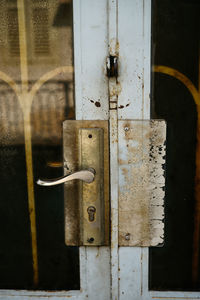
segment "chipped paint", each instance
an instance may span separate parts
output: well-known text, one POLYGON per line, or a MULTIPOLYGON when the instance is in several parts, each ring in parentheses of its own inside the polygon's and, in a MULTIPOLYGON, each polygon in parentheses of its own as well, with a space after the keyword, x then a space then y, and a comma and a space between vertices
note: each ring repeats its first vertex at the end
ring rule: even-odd
POLYGON ((164 209, 163 205, 164 199, 164 188, 165 182, 163 166, 165 162, 165 149, 166 127, 165 122, 161 120, 141 121, 133 120, 135 121, 119 121, 119 178, 120 182, 119 195, 119 246, 156 246, 163 242, 164 232, 164 226, 163 222, 164 214, 164 209))

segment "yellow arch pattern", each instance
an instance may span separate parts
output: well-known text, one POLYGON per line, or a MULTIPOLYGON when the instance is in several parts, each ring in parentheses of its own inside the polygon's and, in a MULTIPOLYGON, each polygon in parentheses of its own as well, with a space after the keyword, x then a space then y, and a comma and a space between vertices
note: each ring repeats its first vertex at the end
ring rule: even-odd
POLYGON ((7 83, 14 91, 20 104, 23 114, 25 146, 26 165, 27 179, 28 201, 29 213, 31 232, 32 254, 33 268, 33 282, 36 288, 39 280, 38 263, 37 237, 36 224, 35 202, 34 193, 33 170, 32 151, 31 128, 31 116, 30 116, 33 99, 35 95, 42 85, 49 80, 60 73, 73 72, 73 66, 62 66, 55 69, 45 74, 40 78, 36 82, 33 86, 29 92, 28 79, 28 73, 27 50, 26 32, 25 17, 25 13, 24 0, 17 0, 18 16, 19 41, 20 51, 20 59, 21 81, 21 85, 16 83, 11 77, 4 73, 5 72, 0 71, 0 79, 7 83))
MULTIPOLYGON (((184 84, 191 94, 193 98, 196 105, 197 111, 197 132, 196 137, 197 135, 196 156, 196 163, 195 186, 195 206, 194 225, 193 244, 193 248, 192 269, 192 273, 193 283, 196 284, 198 280, 199 268, 198 269, 199 261, 199 254, 200 232, 200 90, 198 90, 188 77, 183 74, 176 69, 165 66, 159 65, 154 65, 153 71, 171 76, 175 78, 184 84)), ((200 81, 200 75, 199 78, 200 81)))

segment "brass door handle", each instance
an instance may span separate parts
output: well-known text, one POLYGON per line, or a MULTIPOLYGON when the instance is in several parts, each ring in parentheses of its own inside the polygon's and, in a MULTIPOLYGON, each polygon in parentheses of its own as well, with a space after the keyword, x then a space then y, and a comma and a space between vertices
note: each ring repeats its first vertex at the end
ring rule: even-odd
POLYGON ((82 170, 63 176, 56 179, 39 179, 37 180, 37 184, 43 186, 51 186, 61 184, 76 179, 81 180, 87 183, 90 183, 94 181, 95 174, 95 170, 91 168, 87 169, 89 170, 82 170))

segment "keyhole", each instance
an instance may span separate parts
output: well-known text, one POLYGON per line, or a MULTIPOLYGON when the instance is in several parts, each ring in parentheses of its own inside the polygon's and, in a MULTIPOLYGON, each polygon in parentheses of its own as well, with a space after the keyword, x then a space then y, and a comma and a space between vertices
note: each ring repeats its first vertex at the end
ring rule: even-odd
POLYGON ((95 221, 94 220, 96 209, 94 206, 89 206, 87 210, 89 218, 89 221, 91 222, 95 221))

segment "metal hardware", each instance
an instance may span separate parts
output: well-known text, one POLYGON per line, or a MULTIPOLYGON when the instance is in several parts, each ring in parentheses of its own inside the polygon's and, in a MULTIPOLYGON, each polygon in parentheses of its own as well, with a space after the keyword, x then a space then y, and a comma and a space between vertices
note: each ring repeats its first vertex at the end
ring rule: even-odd
POLYGON ((143 246, 147 247, 152 246, 157 246, 163 243, 164 231, 164 218, 165 174, 164 170, 165 158, 166 124, 164 120, 119 120, 118 123, 119 179, 119 246, 143 246))
POLYGON ((89 237, 87 241, 89 242, 87 243, 93 243, 94 242, 94 238, 92 237, 90 239, 89 237))
POLYGON ((116 56, 109 55, 111 56, 107 57, 106 68, 107 66, 107 75, 110 79, 110 77, 114 77, 117 78, 118 76, 118 57, 116 56))
POLYGON ((83 170, 75 172, 74 173, 63 176, 56 179, 39 179, 37 180, 37 184, 43 186, 52 186, 60 184, 73 180, 78 179, 83 181, 87 183, 90 183, 94 181, 95 171, 94 169, 90 168, 87 170, 83 170))
POLYGON ((92 165, 96 171, 95 180, 92 184, 88 185, 84 183, 80 182, 80 203, 79 201, 81 221, 80 225, 80 237, 84 245, 88 245, 90 237, 94 237, 93 245, 101 245, 104 241, 104 204, 103 197, 104 199, 103 188, 104 183, 103 176, 103 128, 79 128, 79 164, 82 169, 89 165, 92 165))
POLYGON ((87 210, 90 223, 91 222, 93 222, 95 217, 96 208, 93 206, 89 206, 87 210))
POLYGON ((129 241, 130 239, 130 233, 127 233, 125 236, 125 240, 129 241))
POLYGON ((74 246, 86 245, 95 246, 109 245, 109 160, 108 125, 108 121, 98 121, 94 120, 90 121, 74 120, 66 120, 63 124, 63 151, 64 159, 63 163, 65 167, 64 169, 65 173, 78 169, 88 169, 91 165, 95 170, 95 179, 92 183, 88 184, 84 182, 75 180, 64 183, 64 200, 65 222, 65 245, 74 246))

